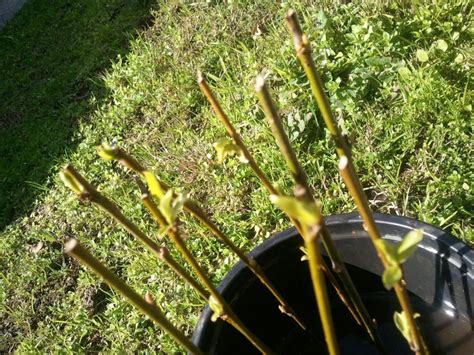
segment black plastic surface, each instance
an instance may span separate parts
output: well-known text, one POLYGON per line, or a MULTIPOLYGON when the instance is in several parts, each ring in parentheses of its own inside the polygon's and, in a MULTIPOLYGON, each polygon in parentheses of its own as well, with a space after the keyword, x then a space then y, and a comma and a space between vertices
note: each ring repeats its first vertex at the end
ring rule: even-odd
MULTIPOLYGON (((415 253, 404 265, 407 287, 410 292, 414 308, 421 314, 420 324, 434 354, 474 354, 473 312, 474 298, 473 250, 445 232, 427 224, 409 218, 375 213, 376 222, 384 238, 398 243, 411 229, 423 228, 424 237, 415 253)), ((240 262, 232 269, 219 286, 220 291, 247 326, 275 351, 282 354, 297 354, 326 353, 307 265, 300 261, 302 240, 293 228, 269 238, 249 254, 263 267, 267 275, 296 311, 305 321, 315 336, 310 337, 299 329, 293 321, 279 312, 277 304, 266 288, 260 284, 254 275, 240 262)), ((393 324, 393 312, 399 308, 393 292, 386 291, 381 282, 382 266, 357 214, 346 214, 327 217, 326 222, 336 245, 372 317, 376 319, 388 354, 411 354, 403 339, 393 324)), ((211 311, 206 306, 194 331, 193 342, 203 350, 212 354, 248 354, 257 352, 239 333, 220 320, 215 323, 210 322, 211 311)), ((375 354, 376 350, 367 340, 363 331, 357 326, 329 286, 332 311, 342 354, 375 354)))

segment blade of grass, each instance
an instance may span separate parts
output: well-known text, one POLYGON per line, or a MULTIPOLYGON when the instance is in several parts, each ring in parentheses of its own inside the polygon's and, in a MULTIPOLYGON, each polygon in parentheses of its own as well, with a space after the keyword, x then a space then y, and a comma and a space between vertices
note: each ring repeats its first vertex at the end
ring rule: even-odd
POLYGON ((203 354, 203 352, 199 349, 179 330, 169 322, 154 302, 147 301, 140 296, 114 273, 105 266, 75 239, 70 239, 65 244, 64 249, 66 253, 72 256, 88 267, 105 281, 110 286, 125 298, 133 305, 139 309, 169 334, 191 354, 203 354))

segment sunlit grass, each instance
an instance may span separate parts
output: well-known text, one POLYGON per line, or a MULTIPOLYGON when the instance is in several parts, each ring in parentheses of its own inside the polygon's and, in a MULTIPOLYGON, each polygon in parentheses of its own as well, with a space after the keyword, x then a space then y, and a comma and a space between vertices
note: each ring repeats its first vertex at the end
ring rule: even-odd
MULTIPOLYGON (((253 92, 252 81, 262 71, 268 80, 293 144, 309 176, 317 197, 323 201, 325 214, 349 212, 355 209, 338 176, 333 144, 327 137, 304 75, 295 58, 292 44, 282 17, 287 7, 267 1, 225 5, 203 3, 190 5, 162 4, 154 14, 155 24, 130 42, 130 53, 116 58, 107 74, 95 82, 106 94, 104 99, 87 101, 94 113, 80 119, 72 137, 77 144, 55 158, 51 171, 56 172, 68 160, 122 208, 125 214, 150 236, 157 233, 141 204, 139 193, 128 174, 98 159, 94 147, 105 141, 115 141, 176 186, 182 186, 210 213, 236 245, 248 250, 276 231, 281 231, 289 224, 271 204, 252 172, 233 160, 217 165, 212 144, 226 134, 198 89, 195 76, 198 68, 210 75, 207 80, 264 171, 286 193, 292 185, 253 92)), ((447 6, 424 6, 402 9, 395 5, 373 8, 350 4, 334 6, 323 12, 316 5, 290 4, 301 14, 314 46, 314 52, 335 110, 340 108, 343 125, 351 139, 359 173, 374 210, 411 216, 447 229, 461 239, 472 242, 473 169, 470 163, 472 151, 472 102, 471 64, 468 55, 472 39, 468 27, 471 9, 466 2, 447 6), (418 50, 426 51, 428 61, 420 61, 418 50)), ((90 206, 80 206, 60 183, 57 174, 51 173, 41 196, 28 215, 21 216, 4 230, 0 237, 0 333, 0 349, 24 351, 130 351, 147 349, 171 353, 177 350, 175 343, 95 278, 62 254, 62 242, 68 237, 76 237, 140 293, 151 292, 174 324, 190 335, 204 302, 102 213, 90 206)), ((217 284, 237 259, 193 220, 188 218, 182 231, 190 248, 217 284)), ((169 245, 172 254, 179 260, 179 254, 169 245)), ((64 87, 64 96, 72 91, 64 87)))

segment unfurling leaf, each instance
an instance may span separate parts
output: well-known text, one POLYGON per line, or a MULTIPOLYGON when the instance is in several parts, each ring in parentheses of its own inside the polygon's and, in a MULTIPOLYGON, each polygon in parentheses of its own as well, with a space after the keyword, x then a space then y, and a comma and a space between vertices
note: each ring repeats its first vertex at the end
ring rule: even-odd
POLYGON ((173 225, 176 219, 177 214, 181 209, 183 205, 187 199, 183 194, 178 194, 175 196, 173 189, 169 189, 159 201, 159 207, 160 211, 167 222, 169 226, 173 225))
POLYGON ((151 171, 144 171, 143 174, 145 178, 150 191, 152 195, 154 195, 156 198, 161 199, 165 194, 165 192, 161 184, 155 176, 151 171))
POLYGON ((390 290, 402 277, 402 271, 399 265, 393 265, 385 269, 383 274, 382 279, 384 286, 387 290, 390 290))
POLYGON ((98 147, 97 148, 97 152, 99 156, 105 160, 114 160, 116 159, 115 150, 110 145, 106 143, 102 143, 102 145, 98 147))
POLYGON ((408 326, 406 316, 405 318, 405 313, 402 311, 401 313, 397 312, 394 312, 394 322, 397 328, 402 334, 409 343, 411 338, 408 326))
POLYGON ((320 223, 322 217, 321 216, 320 208, 318 204, 314 202, 308 202, 300 201, 293 197, 285 196, 274 195, 270 195, 270 199, 272 203, 273 203, 292 218, 293 218, 308 226, 311 226, 320 223))
POLYGON ((213 145, 216 150, 219 163, 223 163, 226 157, 235 155, 239 157, 239 160, 243 163, 248 163, 248 161, 244 155, 241 149, 235 143, 230 140, 226 138, 221 138, 215 143, 213 145))
POLYGON ((61 171, 60 174, 60 179, 64 182, 65 186, 72 190, 73 192, 79 195, 83 193, 83 188, 82 186, 69 172, 65 171, 61 171))
POLYGON ((397 248, 397 259, 400 264, 403 263, 412 255, 423 238, 423 231, 419 229, 415 230, 411 230, 403 239, 400 243, 397 248))
MULTIPOLYGON (((408 323, 408 321, 404 312, 399 312, 394 312, 394 321, 396 326, 405 338, 411 345, 412 342, 412 338, 410 330, 408 323)), ((416 313, 415 312, 414 317, 415 318, 421 317, 420 316, 420 314, 416 313)))
POLYGON ((423 230, 413 230, 407 234, 403 240, 397 245, 388 242, 382 239, 376 241, 377 248, 379 252, 383 253, 387 260, 389 265, 384 271, 382 278, 384 286, 389 290, 403 277, 402 273, 401 264, 403 263, 413 254, 423 237, 423 230))
POLYGON ((211 319, 212 322, 215 322, 218 318, 224 314, 224 310, 222 305, 211 295, 209 298, 209 306, 210 308, 213 312, 211 319))
POLYGON ((164 196, 160 199, 159 203, 159 207, 160 211, 163 215, 169 225, 173 224, 175 220, 175 216, 172 205, 173 197, 174 193, 173 193, 172 189, 169 189, 164 196))

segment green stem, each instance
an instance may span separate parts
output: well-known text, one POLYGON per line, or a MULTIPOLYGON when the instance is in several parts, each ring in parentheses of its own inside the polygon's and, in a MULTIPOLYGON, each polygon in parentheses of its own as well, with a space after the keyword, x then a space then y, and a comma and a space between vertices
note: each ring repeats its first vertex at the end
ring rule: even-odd
MULTIPOLYGON (((203 283, 207 286, 210 291, 208 294, 207 299, 209 299, 210 293, 224 307, 225 313, 221 318, 226 321, 238 330, 261 351, 265 350, 265 345, 252 333, 247 329, 233 312, 230 307, 220 295, 214 286, 180 237, 176 225, 168 229, 167 234, 196 273, 203 283)), ((167 224, 164 217, 153 201, 149 196, 148 193, 144 193, 142 197, 144 204, 159 226, 166 226, 167 224)), ((224 236, 223 239, 229 241, 227 242, 236 248, 243 256, 247 258, 233 243, 224 236)), ((139 186, 141 191, 145 192, 145 187, 140 181, 139 186)), ((184 203, 186 204, 194 206, 194 210, 201 210, 191 202, 184 203)), ((132 158, 136 167, 144 168, 136 161, 132 158)), ((130 166, 132 166, 128 162, 127 158, 122 159, 122 161, 130 166)), ((125 157, 129 157, 129 155, 122 152, 123 156, 125 157)))
POLYGON ((64 249, 66 253, 72 256, 90 268, 108 284, 125 298, 132 304, 139 309, 168 333, 191 354, 203 354, 203 352, 187 339, 185 335, 171 324, 156 305, 147 301, 141 297, 115 274, 106 267, 75 239, 71 239, 66 242, 64 249))
MULTIPOLYGON (((167 261, 172 257, 168 254, 164 253, 162 249, 142 232, 129 220, 120 211, 110 200, 101 194, 81 175, 69 164, 64 169, 64 173, 74 180, 81 188, 80 198, 95 203, 104 210, 127 229, 127 230, 145 244, 145 246, 162 260, 167 261)), ((195 289, 202 296, 211 294, 223 307, 226 315, 225 319, 231 319, 234 326, 254 345, 263 353, 272 354, 271 350, 264 345, 239 319, 227 303, 217 291, 187 248, 182 240, 177 233, 176 226, 169 229, 168 234, 180 251, 191 265, 196 273, 210 291, 209 293, 193 280, 191 276, 185 276, 185 278, 195 289)), ((175 269, 178 263, 171 263, 168 265, 176 271, 181 270, 185 275, 189 275, 181 268, 175 269)), ((134 166, 142 168, 137 161, 134 166)), ((163 217, 156 219, 159 220, 165 221, 163 217)))
MULTIPOLYGON (((284 130, 275 105, 273 101, 262 77, 258 77, 256 81, 255 87, 260 103, 263 108, 279 147, 286 161, 295 182, 295 194, 298 199, 308 201, 314 202, 307 180, 306 174, 300 165, 295 153, 284 130)), ((311 233, 303 227, 303 236, 308 252, 310 270, 320 316, 328 348, 330 354, 335 354, 339 353, 336 335, 335 332, 326 287, 323 270, 323 260, 320 249, 318 237, 321 226, 317 226, 317 232, 311 233)), ((318 220, 322 222, 322 216, 318 220)))
POLYGON ((276 140, 280 150, 286 162, 292 176, 295 182, 295 193, 297 198, 308 201, 313 201, 312 194, 307 181, 307 176, 300 164, 293 149, 292 148, 287 135, 284 130, 277 108, 272 99, 263 77, 258 76, 255 83, 255 88, 257 96, 266 116, 273 134, 276 140))
MULTIPOLYGON (((343 165, 340 169, 344 170, 346 185, 351 184, 352 188, 350 191, 355 201, 359 211, 363 219, 369 235, 385 267, 388 267, 385 258, 378 249, 376 241, 381 238, 376 226, 372 213, 353 165, 351 151, 346 139, 342 134, 335 119, 330 106, 329 100, 326 94, 322 80, 314 64, 312 57, 310 43, 306 36, 302 31, 295 12, 289 9, 286 16, 289 28, 293 35, 297 56, 300 61, 309 80, 312 92, 316 100, 326 125, 336 144, 336 151, 340 159, 345 159, 343 165)), ((423 341, 420 334, 414 318, 412 308, 405 289, 405 283, 403 279, 395 286, 396 294, 402 308, 405 312, 412 337, 411 347, 415 352, 424 353, 425 349, 423 345, 423 341)))
POLYGON ((233 326, 243 335, 260 351, 264 354, 272 354, 273 352, 255 335, 246 327, 234 312, 230 306, 217 290, 205 272, 193 256, 180 236, 176 224, 168 229, 168 235, 172 241, 182 254, 186 260, 191 266, 202 282, 208 289, 212 297, 223 307, 224 313, 221 317, 233 326))
POLYGON ((294 319, 302 329, 306 329, 306 327, 301 319, 297 316, 295 312, 268 278, 255 260, 247 255, 239 248, 223 233, 220 230, 198 205, 189 200, 184 206, 186 210, 192 214, 214 234, 218 238, 224 242, 257 277, 261 281, 280 303, 280 308, 281 312, 294 319))
POLYGON ((207 83, 204 79, 201 73, 198 73, 198 83, 201 89, 201 90, 208 100, 213 108, 216 115, 222 123, 227 131, 229 135, 233 140, 236 145, 242 150, 243 154, 248 161, 250 166, 255 173, 259 178, 267 189, 272 194, 278 194, 278 192, 273 186, 267 177, 259 167, 255 160, 248 150, 241 137, 234 127, 210 88, 207 83))
POLYGON ((329 354, 334 355, 339 353, 339 349, 335 331, 331 314, 331 306, 328 298, 324 274, 322 268, 322 259, 319 239, 318 241, 319 229, 310 231, 305 229, 303 236, 308 253, 310 272, 319 312, 320 317, 323 327, 326 343, 328 347, 329 354))
POLYGON ((147 249, 157 256, 160 260, 164 261, 167 265, 192 287, 207 301, 209 297, 209 293, 198 283, 165 251, 148 237, 132 222, 126 217, 123 214, 113 202, 103 195, 69 164, 64 169, 65 173, 69 174, 82 186, 83 192, 78 198, 92 202, 99 206, 101 209, 105 211, 120 224, 131 234, 143 243, 147 249))
POLYGON ((323 83, 319 74, 316 69, 312 58, 310 45, 306 36, 302 31, 295 13, 293 10, 289 10, 286 15, 287 22, 290 29, 293 34, 295 48, 298 58, 304 69, 309 80, 312 91, 327 127, 329 131, 336 143, 336 148, 339 155, 350 156, 350 150, 346 141, 342 134, 332 113, 328 99, 323 88, 323 83))
MULTIPOLYGON (((295 182, 295 195, 298 199, 307 201, 314 202, 314 198, 310 187, 308 183, 306 173, 300 164, 285 131, 276 106, 272 98, 263 78, 258 76, 255 85, 257 96, 268 120, 271 129, 295 182)), ((381 340, 379 339, 376 327, 367 310, 357 290, 354 285, 345 265, 336 248, 322 217, 321 220, 321 235, 323 242, 328 254, 334 265, 334 270, 339 277, 351 302, 349 309, 353 314, 357 314, 356 321, 361 320, 371 338, 380 349, 383 349, 381 340)))
MULTIPOLYGON (((367 199, 352 165, 346 156, 341 156, 339 163, 339 170, 348 190, 353 198, 364 223, 364 228, 367 232, 372 240, 378 255, 382 262, 385 268, 389 268, 390 264, 386 256, 378 246, 377 241, 381 239, 373 214, 369 206, 367 199)), ((412 342, 411 346, 413 351, 417 353, 424 354, 427 350, 423 340, 420 334, 414 317, 414 313, 405 287, 406 283, 403 278, 395 285, 394 289, 402 309, 405 313, 412 337, 412 342)))
POLYGON ((146 194, 142 194, 141 198, 144 205, 147 209, 157 224, 161 227, 163 227, 167 225, 167 223, 164 217, 159 210, 148 193, 144 193, 146 194))

